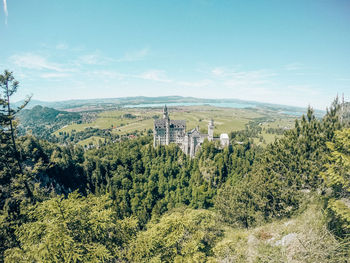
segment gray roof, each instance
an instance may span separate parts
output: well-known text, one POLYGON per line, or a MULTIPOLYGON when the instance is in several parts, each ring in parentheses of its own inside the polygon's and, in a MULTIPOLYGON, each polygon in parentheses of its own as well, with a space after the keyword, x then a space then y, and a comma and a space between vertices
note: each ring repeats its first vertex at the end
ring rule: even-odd
POLYGON ((186 133, 189 135, 192 136, 200 136, 200 132, 195 128, 190 131, 186 133))
POLYGON ((184 120, 171 120, 170 123, 170 125, 173 125, 177 127, 186 127, 186 121, 184 120))
MULTIPOLYGON (((173 126, 175 128, 185 128, 186 126, 186 121, 184 120, 170 120, 170 126, 173 126)), ((166 119, 159 119, 154 121, 154 126, 157 128, 165 128, 166 126, 166 119)))

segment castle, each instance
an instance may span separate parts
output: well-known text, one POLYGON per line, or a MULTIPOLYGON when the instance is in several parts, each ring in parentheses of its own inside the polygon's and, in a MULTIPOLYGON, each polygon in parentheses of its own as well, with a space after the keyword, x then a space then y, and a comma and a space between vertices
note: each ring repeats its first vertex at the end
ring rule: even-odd
POLYGON ((161 145, 168 145, 171 143, 175 143, 180 146, 184 153, 193 157, 197 153, 205 139, 208 139, 208 141, 220 140, 221 147, 229 146, 229 138, 227 134, 221 134, 219 138, 214 138, 214 122, 215 121, 211 120, 208 125, 208 134, 204 134, 200 133, 198 126, 190 131, 186 132, 186 120, 170 120, 166 104, 163 110, 163 118, 154 121, 154 128, 153 132, 154 140, 154 147, 161 145))

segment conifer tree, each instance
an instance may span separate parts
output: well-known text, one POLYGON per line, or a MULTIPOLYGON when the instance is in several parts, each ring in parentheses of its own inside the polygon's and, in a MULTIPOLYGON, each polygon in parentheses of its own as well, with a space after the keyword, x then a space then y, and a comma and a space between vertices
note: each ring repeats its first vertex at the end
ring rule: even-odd
POLYGON ((15 115, 28 104, 30 97, 24 101, 22 105, 15 110, 11 104, 11 96, 17 91, 19 84, 14 78, 12 72, 5 70, 3 74, 0 74, 0 226, 0 261, 3 261, 3 252, 5 249, 16 245, 17 243, 14 233, 14 228, 24 220, 21 214, 21 202, 25 201, 26 197, 33 201, 33 195, 31 190, 27 181, 27 175, 23 169, 21 157, 17 147, 16 136, 16 132, 15 115))
POLYGON ((2 92, 0 101, 1 105, 0 113, 3 137, 7 141, 6 144, 11 144, 12 151, 12 155, 16 163, 18 170, 18 174, 22 177, 21 180, 25 188, 27 197, 31 199, 33 198, 33 194, 25 177, 25 172, 23 168, 22 161, 18 149, 16 141, 16 129, 15 118, 16 114, 22 110, 29 102, 31 97, 29 97, 24 101, 22 105, 15 109, 11 106, 11 97, 15 92, 16 94, 19 84, 15 79, 11 71, 5 70, 3 74, 0 74, 0 91, 2 92))
POLYGON ((332 192, 329 200, 328 201, 328 210, 331 217, 330 227, 339 235, 343 236, 350 233, 350 128, 339 131, 336 131, 334 142, 328 142, 327 145, 330 150, 329 162, 325 165, 327 169, 323 174, 326 186, 331 188, 332 192))

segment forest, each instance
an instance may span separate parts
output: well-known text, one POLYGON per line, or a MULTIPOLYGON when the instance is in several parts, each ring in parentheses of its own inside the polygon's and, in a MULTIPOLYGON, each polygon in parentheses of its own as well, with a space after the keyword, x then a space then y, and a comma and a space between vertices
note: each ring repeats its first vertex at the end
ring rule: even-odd
MULTIPOLYGON (((6 70, 0 78, 0 262, 350 262, 350 121, 337 98, 332 103, 323 118, 316 117, 312 108, 308 108, 306 113, 295 121, 293 128, 288 130, 268 130, 281 135, 275 141, 263 147, 254 143, 253 137, 259 127, 251 124, 244 129, 230 132, 230 146, 222 149, 213 142, 206 141, 197 155, 193 158, 186 156, 177 145, 152 147, 152 134, 143 134, 131 139, 111 140, 102 142, 98 147, 87 149, 74 142, 48 141, 44 135, 19 131, 18 115, 25 114, 25 107, 30 98, 19 107, 12 107, 11 98, 19 86, 12 73, 6 70)), ((76 118, 76 114, 69 114, 60 118, 62 122, 76 118)), ((52 112, 55 118, 61 112, 52 112)))

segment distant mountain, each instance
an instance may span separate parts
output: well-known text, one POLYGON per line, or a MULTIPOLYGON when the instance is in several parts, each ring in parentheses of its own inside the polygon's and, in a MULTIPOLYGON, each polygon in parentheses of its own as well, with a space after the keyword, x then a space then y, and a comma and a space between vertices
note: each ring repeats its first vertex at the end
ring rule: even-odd
MULTIPOLYGON (((248 107, 266 109, 288 114, 298 116, 306 112, 306 108, 292 106, 282 105, 252 101, 247 101, 236 99, 208 99, 191 97, 173 96, 147 97, 143 96, 139 96, 135 97, 109 98, 77 100, 72 100, 52 102, 48 102, 36 100, 33 100, 29 103, 28 108, 34 107, 38 105, 45 107, 49 107, 61 110, 76 111, 101 110, 119 107, 148 104, 164 104, 177 103, 216 104, 220 103, 229 105, 230 103, 240 105, 238 104, 243 104, 248 107)), ((323 116, 326 111, 315 110, 316 116, 323 116)), ((19 106, 21 102, 19 102, 14 104, 19 106)))
MULTIPOLYGON (((34 99, 30 100, 30 101, 26 107, 26 109, 30 109, 38 105, 42 106, 49 107, 53 104, 52 102, 48 102, 37 100, 33 100, 34 99)), ((24 101, 22 100, 14 103, 12 103, 13 108, 14 107, 18 107, 23 104, 24 101)))

